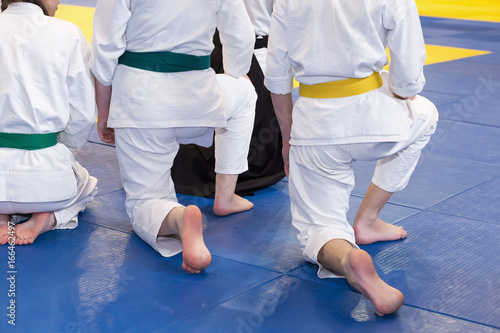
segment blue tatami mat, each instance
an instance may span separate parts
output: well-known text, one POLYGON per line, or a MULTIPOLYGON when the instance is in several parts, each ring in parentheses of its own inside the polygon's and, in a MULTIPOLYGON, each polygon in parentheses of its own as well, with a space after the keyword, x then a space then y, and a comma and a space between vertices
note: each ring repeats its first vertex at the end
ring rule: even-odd
POLYGON ((500 166, 500 127, 486 126, 455 121, 441 120, 436 131, 425 151, 446 156, 493 165, 500 166))
MULTIPOLYGON (((282 181, 274 186, 257 192, 255 196, 246 197, 256 205, 253 210, 226 217, 216 217, 212 211, 213 199, 178 195, 179 201, 185 205, 195 204, 202 210, 203 216, 205 242, 213 254, 241 262, 284 273, 304 264, 296 236, 296 231, 290 223, 291 219, 288 192, 288 182, 282 181)), ((80 215, 80 220, 122 231, 132 233, 132 227, 123 208, 125 197, 125 191, 121 190, 97 197, 94 201, 88 204, 85 212, 80 215)), ((419 212, 421 210, 398 205, 388 204, 381 213, 380 217, 389 223, 394 223, 419 212)), ((350 202, 350 209, 347 216, 351 225, 362 198, 352 196, 350 202)))
MULTIPOLYGON (((500 175, 500 167, 486 164, 425 152, 422 155, 406 189, 393 194, 388 202, 416 208, 424 209, 464 191, 471 187, 475 186, 500 175)), ((355 166, 356 186, 351 194, 358 196, 364 196, 372 178, 376 162, 357 162, 355 166)), ((446 140, 440 141, 440 138, 436 136, 426 149, 433 150, 445 144, 446 140)), ((474 152, 466 151, 465 154, 470 154, 474 152)))
POLYGON ((133 230, 126 212, 124 208, 125 197, 125 193, 122 189, 117 191, 102 195, 98 195, 92 202, 88 203, 85 211, 80 215, 79 219, 83 221, 90 222, 99 225, 126 232, 132 233, 133 230))
MULTIPOLYGON (((442 73, 459 75, 464 78, 462 81, 456 83, 465 87, 474 86, 473 93, 479 95, 478 98, 499 96, 495 92, 500 86, 500 66, 498 63, 494 65, 473 61, 490 55, 482 55, 451 61, 425 66, 425 72, 426 76, 432 73, 442 73)), ((425 90, 432 90, 426 83, 425 90)), ((491 54, 498 57, 497 53, 491 54)), ((454 92, 451 88, 449 92, 454 92)))
POLYGON ((447 214, 461 216, 490 222, 500 224, 500 178, 496 178, 486 182, 464 192, 445 201, 428 209, 430 210, 447 214))
POLYGON ((432 37, 439 37, 439 35, 459 35, 471 32, 477 35, 483 34, 486 32, 493 31, 498 34, 498 27, 499 23, 483 21, 469 20, 457 20, 437 17, 421 16, 420 19, 424 34, 425 40, 432 37))
POLYGON ((500 94, 491 96, 485 95, 480 99, 473 96, 466 97, 448 104, 442 105, 439 109, 440 117, 441 119, 452 120, 482 125, 494 126, 500 128, 500 94))
POLYGON ((473 68, 468 68, 469 72, 460 72, 455 67, 451 73, 440 69, 445 64, 435 64, 426 66, 425 74, 426 80, 425 91, 430 92, 450 94, 458 95, 464 98, 470 97, 489 98, 489 96, 498 96, 498 89, 500 89, 500 72, 490 72, 500 70, 500 66, 491 66, 495 68, 490 68, 488 73, 488 65, 470 62, 463 62, 461 67, 467 67, 467 63, 471 67, 475 67, 481 73, 475 73, 473 68), (446 84, 442 84, 443 80, 446 84))
MULTIPOLYGON (((498 291, 500 287, 500 253, 498 249, 498 239, 489 235, 499 235, 500 225, 430 212, 424 212, 408 218, 400 222, 409 233, 406 240, 361 246, 372 255, 378 273, 384 281, 401 290, 405 296, 405 305, 496 327, 500 327, 500 295, 498 291)), ((338 287, 343 284, 337 280, 320 279, 315 275, 317 268, 311 265, 307 265, 289 274, 329 286, 338 287)), ((459 330, 456 332, 466 332, 466 330, 459 330)))
MULTIPOLYGON (((498 39, 499 34, 499 23, 491 22, 467 20, 456 20, 432 17, 421 17, 421 21, 426 44, 447 46, 471 49, 493 51, 500 52, 500 39, 498 39)), ((499 65, 499 61, 494 64, 499 65)))
POLYGON ((283 182, 275 186, 258 192, 254 197, 246 197, 255 204, 255 208, 250 211, 222 218, 214 215, 210 212, 207 216, 207 227, 204 232, 206 243, 213 253, 233 260, 284 273, 304 263, 296 236, 296 232, 290 223, 291 219, 287 183, 283 182))
POLYGON ((444 105, 451 104, 449 103, 457 102, 461 100, 461 97, 458 95, 449 94, 441 93, 436 93, 424 90, 420 95, 421 95, 425 97, 433 102, 440 112, 440 116, 441 114, 441 107, 444 105))
POLYGON ((384 317, 377 317, 373 312, 373 305, 361 295, 345 289, 339 289, 296 278, 284 276, 278 280, 274 280, 188 319, 182 321, 178 324, 167 327, 156 332, 246 332, 406 332, 497 332, 493 328, 446 316, 412 307, 403 306, 396 315, 384 317))
MULTIPOLYGON (((163 258, 136 236, 83 222, 76 230, 69 231, 59 230, 41 235, 34 245, 17 248, 17 264, 19 268, 16 299, 19 315, 15 329, 20 332, 151 332, 169 323, 175 322, 222 302, 279 276, 279 274, 215 256, 213 262, 205 272, 193 276, 180 268, 182 261, 181 254, 171 258, 163 258)), ((0 290, 8 290, 7 279, 0 279, 0 290)), ((0 331, 5 332, 7 322, 3 319, 0 323, 0 331)))
MULTIPOLYGON (((373 258, 376 269, 382 279, 402 291, 405 297, 404 305, 395 315, 377 317, 371 302, 349 287, 345 279, 318 279, 316 266, 304 261, 291 220, 287 178, 246 198, 256 205, 251 211, 220 218, 212 212, 213 199, 178 195, 179 203, 199 205, 203 215, 204 239, 212 255, 212 263, 204 272, 192 275, 181 269, 182 253, 166 259, 153 250, 134 233, 124 208, 125 194, 121 182, 115 146, 101 143, 94 128, 88 143, 75 157, 98 181, 99 193, 79 217, 79 226, 74 230, 57 230, 41 234, 32 245, 15 247, 16 288, 16 326, 8 324, 9 289, 13 287, 7 279, 9 251, 7 246, 0 247, 0 306, 0 332, 45 333, 185 333, 366 332, 397 333, 500 332, 500 36, 500 23, 421 17, 426 44, 485 51, 489 54, 432 64, 424 67, 427 83, 422 94, 437 105, 440 116, 437 130, 425 149, 406 189, 393 195, 378 216, 384 221, 404 227, 409 233, 405 240, 362 246, 373 258)), ((347 219, 352 222, 372 178, 375 162, 359 162, 355 164, 356 186, 352 193, 347 219)), ((64 0, 64 4, 94 7, 97 0, 64 0)))
POLYGON ((498 249, 498 238, 489 235, 499 235, 500 225, 430 212, 425 212, 411 217, 401 223, 409 233, 405 241, 382 244, 375 244, 364 247, 374 258, 377 269, 388 283, 401 290, 405 296, 405 304, 493 326, 500 327, 500 278, 500 253, 498 249))

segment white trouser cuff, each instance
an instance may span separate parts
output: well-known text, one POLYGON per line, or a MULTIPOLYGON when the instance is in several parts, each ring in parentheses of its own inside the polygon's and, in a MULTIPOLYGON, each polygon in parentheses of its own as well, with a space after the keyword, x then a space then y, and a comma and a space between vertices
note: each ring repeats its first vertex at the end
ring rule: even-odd
POLYGON ((144 241, 163 256, 168 257, 174 256, 182 251, 182 244, 179 237, 158 237, 159 231, 164 220, 171 210, 177 207, 183 207, 182 205, 176 202, 157 199, 153 199, 143 203, 136 208, 133 215, 132 222, 134 232, 144 241))
POLYGON ((309 237, 306 245, 303 252, 304 259, 310 262, 319 266, 317 274, 319 278, 340 278, 344 276, 339 276, 333 273, 324 267, 319 263, 317 258, 320 250, 330 241, 336 239, 341 239, 347 241, 356 249, 360 248, 355 244, 355 238, 353 232, 340 230, 332 228, 322 228, 319 230, 312 233, 309 237))

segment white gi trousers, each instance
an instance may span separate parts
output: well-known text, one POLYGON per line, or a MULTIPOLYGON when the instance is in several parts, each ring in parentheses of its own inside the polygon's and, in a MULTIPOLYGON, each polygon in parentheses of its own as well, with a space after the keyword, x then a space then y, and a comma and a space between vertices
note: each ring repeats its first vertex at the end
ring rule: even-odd
MULTIPOLYGON (((183 207, 178 203, 170 171, 174 160, 179 148, 178 140, 202 136, 209 132, 213 132, 214 128, 194 127, 175 128, 115 128, 115 134, 117 153, 123 185, 126 195, 125 207, 136 234, 162 255, 166 257, 175 255, 183 250, 179 237, 158 237, 159 230, 164 219, 174 207, 183 207)), ((239 174, 249 169, 247 160, 255 113, 256 93, 250 81, 244 77, 236 78, 223 74, 217 74, 217 80, 224 94, 227 122, 227 127, 215 129, 215 172, 222 174, 239 174)))
POLYGON ((415 119, 411 128, 411 137, 407 140, 396 142, 361 143, 330 145, 290 146, 290 178, 289 183, 292 217, 292 224, 299 230, 298 239, 306 261, 319 265, 318 277, 324 278, 337 276, 323 267, 317 260, 318 253, 327 242, 334 239, 344 239, 356 247, 354 232, 346 217, 349 206, 349 198, 355 183, 353 167, 356 160, 368 161, 378 160, 372 181, 374 185, 388 192, 396 192, 405 188, 416 166, 422 150, 436 129, 438 118, 438 114, 435 105, 422 96, 416 96, 414 100, 410 103, 415 119))
MULTIPOLYGON (((97 179, 89 175, 88 171, 74 160, 73 168, 77 190, 75 196, 66 200, 46 202, 10 202, 6 201, 0 202, 0 213, 12 215, 11 222, 18 223, 27 219, 27 215, 37 212, 54 212, 56 220, 56 225, 53 229, 75 229, 78 225, 78 214, 84 210, 87 203, 92 201, 97 192, 97 179)), ((42 191, 44 189, 36 189, 42 191)))

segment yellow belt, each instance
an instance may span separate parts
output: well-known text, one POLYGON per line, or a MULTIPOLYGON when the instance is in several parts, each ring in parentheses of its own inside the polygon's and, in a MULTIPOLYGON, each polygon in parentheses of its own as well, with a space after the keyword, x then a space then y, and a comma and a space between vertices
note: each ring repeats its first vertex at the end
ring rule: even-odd
POLYGON ((380 74, 378 72, 374 72, 373 74, 365 78, 360 79, 354 78, 336 81, 321 83, 312 85, 308 85, 300 83, 299 88, 299 95, 304 97, 315 98, 334 98, 347 97, 362 94, 379 88, 384 85, 380 74))

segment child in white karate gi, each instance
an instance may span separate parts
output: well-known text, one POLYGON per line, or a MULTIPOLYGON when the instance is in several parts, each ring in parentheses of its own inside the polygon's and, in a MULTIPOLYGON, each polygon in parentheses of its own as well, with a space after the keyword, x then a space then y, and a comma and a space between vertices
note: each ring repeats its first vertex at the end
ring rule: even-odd
POLYGON ((93 81, 89 68, 90 46, 81 32, 74 24, 53 18, 60 0, 22 1, 3 0, 0 18, 0 237, 0 244, 30 245, 41 233, 54 229, 74 229, 78 223, 78 214, 95 195, 97 181, 74 159, 73 152, 77 151, 86 143, 96 119, 96 112, 93 81), (24 219, 21 215, 32 215, 26 222, 14 224, 24 219))
POLYGON ((357 246, 362 244, 403 239, 407 234, 402 227, 388 224, 378 219, 378 214, 394 192, 405 188, 424 147, 435 130, 438 118, 436 107, 424 97, 416 96, 422 89, 425 83, 423 72, 425 49, 417 8, 413 0, 322 1, 310 0, 277 0, 272 17, 265 84, 272 93, 283 136, 285 168, 289 168, 292 223, 299 231, 298 237, 305 259, 319 266, 318 277, 345 277, 351 285, 371 300, 378 315, 392 314, 402 306, 404 298, 401 292, 382 281, 376 272, 370 255, 357 246), (379 160, 372 181, 351 227, 346 217, 349 206, 349 197, 354 185, 353 167, 356 160, 379 160), (298 100, 292 106, 293 77, 300 83, 298 100), (379 74, 388 60, 385 50, 388 45, 391 55, 390 71, 379 74))
POLYGON ((178 203, 170 171, 179 147, 178 139, 199 137, 215 128, 216 187, 213 212, 222 216, 251 209, 254 204, 234 193, 238 175, 246 170, 248 150, 253 124, 256 94, 249 80, 243 77, 249 70, 255 37, 242 1, 223 0, 217 2, 202 0, 165 1, 127 0, 99 1, 94 17, 93 54, 93 72, 96 78, 98 113, 98 132, 104 142, 113 143, 115 139, 123 186, 127 194, 125 206, 135 232, 163 256, 172 256, 183 251, 183 269, 196 274, 210 265, 211 256, 203 241, 201 212, 195 205, 185 207, 178 203), (213 48, 212 37, 217 26, 223 42, 226 74, 218 75, 211 69, 209 56, 213 48))

